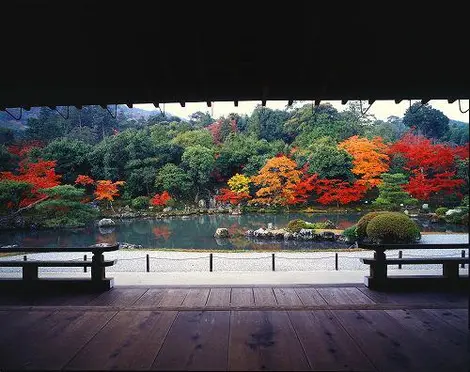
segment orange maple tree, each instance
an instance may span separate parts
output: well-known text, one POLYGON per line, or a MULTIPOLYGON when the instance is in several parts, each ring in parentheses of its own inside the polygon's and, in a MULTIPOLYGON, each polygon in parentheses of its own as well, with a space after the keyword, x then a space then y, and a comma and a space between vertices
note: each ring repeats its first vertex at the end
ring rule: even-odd
POLYGON ((348 152, 353 158, 353 166, 352 173, 360 177, 360 178, 356 183, 359 185, 364 185, 368 189, 378 185, 382 182, 380 178, 381 174, 388 171, 389 167, 389 157, 388 152, 389 146, 383 143, 382 138, 376 137, 371 140, 366 138, 362 138, 356 135, 349 138, 339 144, 338 147, 348 152))
POLYGON ((109 180, 98 180, 96 184, 96 189, 94 193, 96 200, 107 200, 111 203, 114 199, 114 198, 119 196, 119 191, 118 187, 123 185, 126 183, 123 181, 119 181, 113 182, 109 180))
POLYGON ((31 195, 23 198, 18 206, 25 207, 47 196, 38 190, 54 187, 60 184, 61 176, 55 173, 56 161, 45 161, 40 159, 35 163, 30 162, 25 159, 19 163, 19 169, 17 173, 9 172, 0 172, 0 180, 10 180, 22 182, 26 182, 32 185, 31 191, 31 195))
POLYGON ((260 188, 256 193, 257 198, 251 200, 250 204, 254 203, 280 205, 288 205, 293 198, 296 186, 301 180, 302 172, 297 169, 297 163, 284 155, 269 159, 257 175, 251 178, 252 182, 260 188))

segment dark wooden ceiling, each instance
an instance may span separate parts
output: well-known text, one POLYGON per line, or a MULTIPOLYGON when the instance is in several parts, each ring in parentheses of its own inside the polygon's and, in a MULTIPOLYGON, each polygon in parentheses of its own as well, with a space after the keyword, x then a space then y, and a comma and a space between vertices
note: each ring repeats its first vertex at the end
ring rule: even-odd
POLYGON ((289 2, 221 1, 212 3, 171 1, 150 3, 135 1, 74 1, 18 1, 2 4, 2 18, 0 25, 2 48, 0 72, 0 108, 17 107, 129 103, 300 99, 313 100, 452 99, 469 98, 469 76, 467 68, 468 29, 466 13, 460 5, 450 2, 416 4, 392 2, 346 2, 324 1, 289 2))

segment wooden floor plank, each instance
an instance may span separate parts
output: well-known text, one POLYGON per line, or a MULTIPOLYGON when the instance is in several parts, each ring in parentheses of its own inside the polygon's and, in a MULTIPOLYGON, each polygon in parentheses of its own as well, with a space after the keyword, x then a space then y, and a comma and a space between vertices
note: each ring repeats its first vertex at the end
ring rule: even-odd
POLYGON ((433 347, 439 352, 439 350, 445 350, 442 356, 445 358, 448 365, 448 370, 463 370, 465 366, 470 366, 468 355, 469 346, 468 333, 461 332, 439 318, 420 309, 406 310, 386 310, 386 313, 403 325, 407 330, 420 338, 421 342, 428 344, 433 347), (461 358, 464 354, 468 358, 461 358))
POLYGON ((374 371, 375 369, 368 359, 343 328, 336 319, 329 311, 316 310, 314 311, 293 311, 289 312, 289 316, 296 332, 302 344, 312 369, 317 370, 330 370, 339 371, 343 370, 368 371, 374 371))
POLYGON ((2 345, 2 356, 0 364, 0 369, 23 369, 46 370, 55 370, 63 368, 70 359, 114 316, 116 312, 94 311, 59 311, 30 328, 7 344, 2 345))
POLYGON ((363 285, 357 287, 356 288, 364 294, 374 302, 378 304, 381 304, 396 303, 396 300, 389 293, 372 290, 368 288, 363 285))
MULTIPOLYGON (((430 346, 421 342, 419 338, 383 311, 379 310, 334 310, 332 312, 339 320, 343 326, 377 369, 383 371, 447 371, 447 365, 444 358, 430 346)), ((441 353, 445 353, 444 349, 441 353)))
POLYGON ((277 302, 272 288, 260 287, 253 288, 255 306, 276 306, 277 302))
POLYGON ((162 345, 163 341, 177 314, 175 311, 158 312, 154 311, 121 311, 68 363, 65 369, 72 370, 134 370, 149 369, 162 345))
POLYGON ((160 370, 201 370, 205 371, 210 370, 222 371, 227 369, 228 342, 230 311, 182 311, 178 315, 166 338, 164 343, 151 369, 160 370))
POLYGON ((274 293, 276 297, 276 299, 279 305, 286 306, 301 306, 303 305, 300 299, 293 288, 284 288, 280 287, 278 288, 274 288, 274 293))
POLYGON ((163 298, 165 293, 166 293, 166 290, 161 288, 151 288, 141 296, 133 305, 134 306, 143 306, 154 307, 158 306, 163 298))
POLYGON ((233 307, 254 306, 254 300, 253 289, 251 288, 232 288, 231 295, 231 306, 233 307))
POLYGON ((183 288, 170 288, 165 290, 164 294, 159 304, 159 307, 164 307, 181 306, 185 298, 189 292, 189 289, 183 288))
POLYGON ((208 288, 191 288, 189 292, 185 298, 182 304, 183 307, 189 307, 187 308, 196 307, 204 307, 206 304, 209 295, 210 289, 208 288))
POLYGON ((375 302, 355 287, 343 287, 345 288, 340 288, 341 292, 345 294, 345 296, 349 298, 351 304, 374 304, 375 302))
POLYGON ((229 370, 243 371, 262 370, 284 370, 289 371, 306 370, 310 368, 305 354, 285 311, 231 311, 231 327, 229 347, 229 370))
POLYGON ((368 297, 356 288, 354 287, 343 288, 339 287, 332 287, 328 288, 318 288, 318 291, 323 298, 324 298, 329 305, 357 304, 373 304, 374 302, 368 297))
POLYGON ((23 332, 28 332, 36 323, 41 324, 43 323, 45 319, 52 316, 54 311, 4 311, 0 312, 0 356, 3 349, 3 342, 10 343, 12 339, 18 338, 23 332))
POLYGON ((147 290, 146 288, 113 288, 97 297, 88 303, 87 306, 129 306, 134 304, 147 290))
POLYGON ((230 302, 231 288, 212 288, 211 287, 209 296, 207 302, 207 306, 214 307, 228 307, 230 306, 230 302))
POLYGON ((469 313, 468 309, 425 309, 424 311, 434 315, 462 332, 469 333, 469 313))
POLYGON ((301 288, 295 288, 295 291, 298 296, 302 302, 305 306, 322 306, 326 305, 326 304, 325 300, 321 296, 315 288, 305 288, 299 287, 301 288))

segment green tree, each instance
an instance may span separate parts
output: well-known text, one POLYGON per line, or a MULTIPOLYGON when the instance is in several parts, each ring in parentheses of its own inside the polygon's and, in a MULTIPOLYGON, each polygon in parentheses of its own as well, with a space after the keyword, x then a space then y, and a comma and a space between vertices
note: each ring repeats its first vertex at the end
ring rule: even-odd
POLYGON ((57 164, 55 168, 57 173, 62 175, 62 180, 64 183, 73 184, 79 174, 89 174, 91 169, 91 165, 88 160, 88 155, 92 150, 92 146, 80 141, 69 139, 59 139, 51 142, 40 152, 40 156, 46 160, 56 160, 57 164))
POLYGON ((401 206, 408 206, 416 204, 418 200, 411 197, 409 193, 403 190, 402 186, 408 182, 406 175, 399 173, 392 174, 388 173, 383 173, 381 176, 383 182, 378 187, 379 191, 379 195, 373 202, 374 206, 383 208, 389 210, 399 210, 401 206))
POLYGON ((395 116, 389 116, 386 121, 378 120, 374 121, 371 126, 365 129, 365 136, 371 139, 375 137, 380 137, 386 142, 394 142, 400 139, 406 131, 407 127, 403 123, 401 119, 395 116))
POLYGON ((168 163, 161 168, 158 172, 155 178, 155 186, 159 192, 166 191, 170 193, 173 197, 181 199, 186 199, 193 189, 194 188, 194 184, 191 178, 186 171, 174 164, 168 163))
POLYGON ((416 127, 420 133, 427 137, 439 139, 443 137, 449 131, 449 118, 446 116, 439 110, 433 108, 428 104, 423 105, 417 101, 409 108, 406 111, 403 118, 403 123, 408 127, 416 127))
POLYGON ((214 145, 212 137, 209 131, 203 129, 199 130, 195 130, 179 133, 172 141, 172 143, 182 147, 183 148, 187 148, 192 146, 199 145, 210 149, 214 145))
POLYGON ((2 180, 0 183, 0 211, 4 213, 8 210, 12 210, 14 211, 18 210, 21 200, 31 192, 33 185, 29 183, 10 180, 2 180))
POLYGON ((198 200, 200 193, 206 190, 210 181, 210 176, 214 168, 215 162, 213 151, 200 145, 196 145, 187 148, 183 154, 182 159, 182 167, 187 170, 188 174, 191 178, 196 188, 196 194, 195 199, 198 200))
POLYGON ((193 113, 189 116, 189 117, 191 125, 198 128, 204 128, 211 124, 215 121, 208 112, 203 113, 202 111, 198 111, 193 113))
POLYGON ((353 157, 344 150, 338 148, 335 142, 330 137, 323 137, 310 144, 306 150, 296 152, 294 157, 299 165, 302 166, 308 162, 308 172, 311 174, 317 173, 321 178, 338 179, 353 181, 354 177, 352 170, 353 165, 352 163, 353 157))
POLYGON ((288 119, 289 115, 287 112, 279 110, 274 110, 258 105, 254 110, 248 121, 247 129, 249 133, 255 134, 258 138, 270 141, 284 139, 285 135, 284 130, 284 122, 288 119))
POLYGON ((38 219, 43 227, 83 227, 97 217, 99 212, 87 204, 83 204, 80 200, 84 197, 84 190, 76 188, 70 185, 61 185, 51 188, 40 190, 50 198, 36 205, 35 209, 38 214, 38 219))
POLYGON ((10 153, 4 145, 0 145, 0 171, 11 171, 15 168, 15 164, 17 160, 16 156, 10 153))

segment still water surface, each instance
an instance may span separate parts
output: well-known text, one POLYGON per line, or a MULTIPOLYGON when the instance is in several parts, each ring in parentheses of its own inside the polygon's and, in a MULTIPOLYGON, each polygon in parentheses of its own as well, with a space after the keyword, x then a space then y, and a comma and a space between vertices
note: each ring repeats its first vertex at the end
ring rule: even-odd
MULTIPOLYGON (((276 227, 285 227, 290 220, 298 218, 311 222, 320 222, 328 219, 334 222, 339 229, 344 229, 354 224, 361 217, 361 213, 337 214, 297 214, 247 214, 238 216, 234 215, 210 215, 192 216, 186 219, 176 217, 163 220, 147 219, 135 219, 123 221, 115 221, 119 224, 113 229, 101 229, 94 227, 79 229, 46 230, 34 231, 27 230, 19 231, 0 232, 0 246, 14 244, 21 246, 63 247, 74 246, 86 246, 102 242, 112 243, 121 242, 141 245, 145 248, 161 248, 190 250, 195 249, 251 249, 290 250, 316 248, 347 247, 346 243, 312 242, 274 242, 262 243, 248 240, 243 236, 227 240, 217 240, 212 236, 218 227, 227 227, 231 234, 235 235, 249 229, 257 229, 271 223, 276 227)), ((431 224, 425 221, 416 220, 422 231, 449 232, 469 232, 466 226, 446 224, 431 224)))

